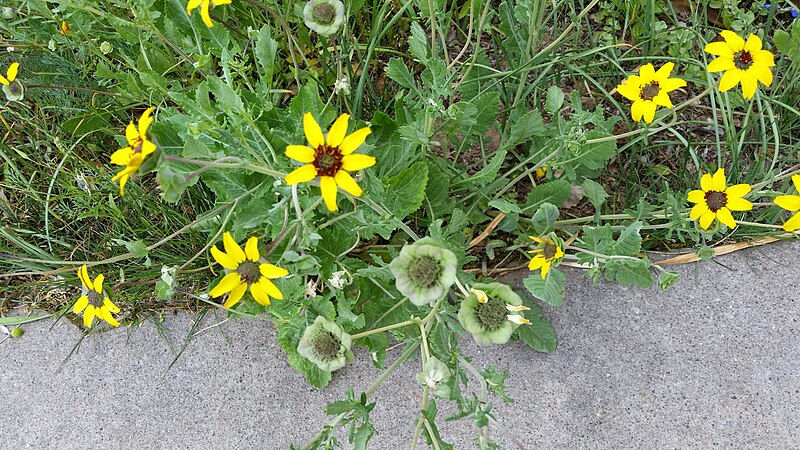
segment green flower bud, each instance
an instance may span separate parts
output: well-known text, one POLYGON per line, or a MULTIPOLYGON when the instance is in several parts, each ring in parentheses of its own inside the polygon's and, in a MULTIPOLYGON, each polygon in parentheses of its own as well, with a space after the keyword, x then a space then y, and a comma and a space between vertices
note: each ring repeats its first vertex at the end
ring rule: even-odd
POLYGON ((311 30, 316 32, 321 35, 326 36, 333 34, 337 31, 344 21, 344 4, 339 0, 309 0, 303 9, 304 22, 311 30))
POLYGON ((17 338, 21 337, 24 333, 24 331, 23 329, 19 327, 14 327, 10 332, 11 337, 13 338, 17 338))
POLYGON ((112 44, 107 41, 103 41, 100 45, 100 49, 103 54, 106 55, 112 52, 114 48, 112 44))
POLYGON ((443 363, 435 357, 430 357, 424 366, 423 372, 417 374, 417 379, 421 386, 429 388, 431 393, 442 398, 449 398, 450 392, 450 387, 448 384, 451 374, 449 368, 443 363))
POLYGON ((509 286, 495 282, 486 284, 478 283, 474 284, 474 290, 485 292, 487 300, 481 303, 474 292, 462 301, 458 315, 461 325, 471 334, 478 344, 485 345, 506 343, 519 325, 518 314, 510 314, 514 312, 524 310, 522 306, 522 299, 509 286))
POLYGON ((390 263, 390 268, 396 280, 396 288, 417 306, 431 305, 444 296, 456 279, 456 271, 457 259, 453 252, 440 246, 432 238, 425 238, 413 244, 404 246, 401 251, 399 256, 390 263))
POLYGON ((344 331, 338 324, 329 321, 322 316, 318 316, 313 324, 307 327, 302 336, 297 349, 298 353, 316 365, 322 370, 330 372, 337 370, 344 366, 347 362, 351 362, 354 358, 351 351, 352 341, 351 336, 344 331))

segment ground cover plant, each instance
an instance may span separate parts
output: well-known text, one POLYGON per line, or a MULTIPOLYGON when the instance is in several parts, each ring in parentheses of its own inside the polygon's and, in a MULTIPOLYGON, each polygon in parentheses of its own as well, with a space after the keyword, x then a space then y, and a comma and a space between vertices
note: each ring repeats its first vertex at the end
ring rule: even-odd
POLYGON ((429 1, 109 0, 24 0, 2 5, 0 75, 3 92, 0 191, 0 330, 17 339, 24 323, 49 317, 72 321, 89 335, 122 325, 159 320, 170 310, 196 311, 197 322, 214 310, 236 319, 270 320, 290 365, 320 389, 353 358, 369 358, 380 371, 370 388, 327 405, 332 421, 300 448, 365 447, 377 431, 369 421, 375 389, 406 360, 419 355, 420 411, 410 446, 452 447, 438 433, 438 402, 452 401, 458 413, 445 420, 473 420, 479 448, 498 448, 494 440, 501 433, 518 442, 492 411, 492 402, 514 402, 505 392, 506 371, 493 366, 480 371, 459 348, 458 339, 472 339, 484 346, 520 341, 538 353, 556 350, 556 333, 539 306, 569 302, 564 265, 580 267, 593 280, 664 289, 679 281, 668 262, 713 258, 722 245, 796 238, 800 223, 800 23, 795 2, 684 1, 429 1), (529 271, 522 290, 503 283, 499 276, 514 269, 529 271), (693 249, 678 259, 653 262, 652 252, 679 248, 693 249))

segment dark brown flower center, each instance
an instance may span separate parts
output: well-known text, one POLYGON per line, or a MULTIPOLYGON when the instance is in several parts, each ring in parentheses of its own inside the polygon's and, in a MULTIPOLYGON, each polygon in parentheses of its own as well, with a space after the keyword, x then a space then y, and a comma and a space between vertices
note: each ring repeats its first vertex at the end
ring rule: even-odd
POLYGON ((478 303, 476 307, 476 317, 479 323, 487 330, 493 330, 498 328, 505 322, 507 313, 506 306, 502 300, 495 298, 491 298, 485 303, 478 303))
POLYGON ((321 25, 330 25, 334 22, 335 16, 335 8, 331 5, 327 3, 323 3, 315 6, 312 10, 312 16, 315 22, 321 25))
POLYGON ((735 53, 734 58, 734 62, 737 69, 743 70, 747 70, 752 65, 754 61, 751 53, 743 50, 735 53))
POLYGON ((22 92, 22 86, 17 82, 12 82, 8 87, 9 90, 12 96, 19 96, 22 92))
POLYGON ((245 260, 244 262, 240 263, 236 270, 244 282, 250 284, 257 282, 261 278, 260 268, 260 264, 256 262, 249 260, 245 260))
POLYGON ((434 286, 438 280, 442 272, 442 268, 437 259, 427 255, 416 257, 411 263, 409 269, 409 275, 412 281, 418 286, 429 288, 434 286))
POLYGON ((660 91, 660 86, 658 82, 654 81, 646 85, 641 88, 640 97, 644 100, 652 100, 656 96, 657 96, 660 91))
POLYGON ((337 337, 327 330, 323 330, 316 335, 312 343, 316 355, 322 360, 327 360, 332 359, 337 356, 339 350, 341 345, 341 341, 337 337))
POLYGON ((554 258, 557 252, 558 247, 553 243, 551 242, 546 242, 542 250, 543 254, 547 260, 550 260, 554 258))
POLYGON ((134 154, 138 154, 142 153, 143 146, 144 140, 140 137, 139 136, 131 146, 131 148, 134 154))
POLYGON ((322 145, 316 150, 313 165, 316 169, 319 176, 333 176, 341 169, 343 156, 339 148, 322 145))
POLYGON ((713 213, 725 206, 727 202, 727 196, 724 192, 714 191, 707 191, 705 194, 705 200, 708 207, 713 213))
POLYGON ((97 307, 102 307, 104 298, 101 294, 97 293, 96 290, 92 289, 87 293, 87 297, 90 305, 97 307))

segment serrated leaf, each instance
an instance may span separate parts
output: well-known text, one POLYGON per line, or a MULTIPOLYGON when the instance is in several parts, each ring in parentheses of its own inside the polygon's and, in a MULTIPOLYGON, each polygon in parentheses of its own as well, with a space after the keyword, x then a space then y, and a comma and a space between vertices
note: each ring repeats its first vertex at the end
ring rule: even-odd
POLYGON ((539 136, 544 134, 546 130, 541 113, 537 110, 531 110, 522 116, 517 122, 512 125, 508 138, 501 144, 500 148, 505 149, 509 149, 514 147, 529 140, 535 136, 539 136))
POLYGON ((598 212, 608 196, 603 187, 598 183, 590 179, 585 179, 581 185, 584 194, 589 200, 595 208, 598 212))
POLYGON ((638 221, 631 224, 623 230, 611 249, 611 255, 619 255, 632 256, 641 252, 641 247, 642 239, 640 233, 643 223, 638 221))
POLYGON ((521 340, 534 350, 538 352, 551 353, 557 348, 557 339, 555 330, 551 323, 544 317, 540 307, 528 299, 523 297, 523 303, 531 309, 524 313, 524 317, 530 321, 530 324, 518 327, 516 331, 521 340))
POLYGON ((275 61, 278 48, 278 44, 273 38, 271 33, 272 27, 269 25, 265 25, 258 31, 258 35, 255 40, 255 47, 254 49, 256 60, 260 69, 259 74, 262 81, 267 85, 271 84, 272 79, 275 68, 275 61))
POLYGON ((228 85, 223 82, 220 78, 214 77, 208 78, 209 84, 209 88, 216 98, 218 107, 229 115, 233 116, 242 114, 246 111, 243 102, 236 92, 228 85))
POLYGON ((566 201, 570 194, 571 185, 568 181, 559 179, 535 186, 528 194, 523 212, 536 209, 542 204, 546 202, 558 206, 562 204, 566 201))
POLYGON ((523 284, 534 297, 553 306, 559 306, 564 303, 565 288, 564 284, 566 277, 562 272, 552 267, 543 281, 539 272, 531 275, 523 280, 523 284))
POLYGON ((418 22, 414 22, 411 24, 410 37, 408 38, 409 50, 412 56, 424 63, 428 61, 428 52, 429 44, 427 35, 418 22))
POLYGON ((490 207, 494 208, 506 214, 513 213, 523 213, 522 209, 517 205, 503 199, 496 199, 492 200, 488 203, 490 207))
POLYGON ((559 212, 557 207, 549 203, 546 202, 541 204, 533 216, 532 221, 533 226, 540 234, 544 234, 553 227, 559 216, 559 212))
POLYGON ((652 274, 649 269, 651 264, 648 258, 644 258, 638 261, 628 260, 612 259, 603 264, 604 274, 607 280, 614 281, 624 285, 633 285, 645 288, 650 287, 653 282, 652 274))
POLYGON ((495 124, 499 107, 500 95, 498 92, 490 91, 481 94, 471 100, 477 109, 477 113, 475 117, 475 124, 463 131, 465 135, 478 136, 482 136, 492 128, 495 124))
POLYGON ((498 150, 493 156, 489 163, 481 170, 469 178, 469 182, 474 185, 484 186, 489 183, 495 180, 498 172, 505 158, 507 152, 504 150, 498 150))
POLYGON ((393 80, 406 88, 412 89, 415 85, 415 81, 413 76, 403 61, 398 58, 392 58, 387 65, 387 75, 393 80))
POLYGON ((394 213, 397 218, 400 219, 417 210, 422 204, 425 194, 425 189, 428 178, 428 169, 427 164, 423 161, 418 161, 408 168, 402 171, 396 176, 389 179, 386 191, 386 200, 385 205, 390 208, 389 211, 394 213))

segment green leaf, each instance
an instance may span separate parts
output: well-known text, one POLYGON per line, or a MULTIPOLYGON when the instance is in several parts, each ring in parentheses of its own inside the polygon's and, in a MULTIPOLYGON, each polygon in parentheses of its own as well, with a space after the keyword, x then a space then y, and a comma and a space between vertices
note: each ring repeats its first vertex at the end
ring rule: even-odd
POLYGON ((706 245, 702 245, 696 252, 696 256, 702 260, 709 260, 714 258, 716 254, 714 249, 706 245))
POLYGON ((411 34, 408 39, 409 53, 420 61, 426 63, 428 59, 428 51, 429 45, 427 33, 423 29, 418 22, 413 22, 411 25, 411 34))
POLYGON ((489 91, 481 94, 471 100, 477 109, 477 113, 475 117, 475 124, 463 130, 465 135, 478 136, 482 136, 492 128, 495 124, 499 107, 500 96, 499 92, 489 91))
POLYGON ((530 324, 521 326, 517 328, 516 332, 520 338, 524 342, 532 349, 537 352, 552 353, 557 348, 557 339, 555 331, 552 325, 544 316, 540 307, 531 301, 527 297, 523 297, 523 304, 531 309, 524 313, 524 317, 530 321, 530 324))
POLYGON ((662 291, 665 291, 671 286, 680 280, 680 275, 676 272, 666 271, 662 271, 659 275, 658 279, 659 287, 662 291))
POLYGON ((546 96, 546 100, 545 109, 549 114, 553 115, 557 115, 563 105, 565 98, 564 93, 560 87, 556 86, 550 86, 547 90, 546 96))
POLYGON ((589 200, 595 208, 598 212, 608 196, 603 187, 598 183, 590 179, 585 179, 581 185, 584 194, 589 200))
POLYGON ((520 207, 515 204, 503 199, 496 199, 492 200, 488 203, 490 207, 492 207, 506 214, 513 213, 522 213, 523 211, 520 207))
POLYGON ((398 58, 392 58, 387 65, 387 75, 393 80, 405 88, 414 89, 415 87, 415 81, 413 76, 404 62, 398 58))
POLYGON ((541 113, 537 110, 531 110, 520 118, 517 122, 512 125, 510 133, 506 141, 501 144, 500 149, 509 149, 514 147, 529 140, 535 136, 542 136, 547 130, 544 124, 541 113))
POLYGON ((14 316, 0 317, 0 325, 18 325, 32 322, 53 317, 50 313, 49 315, 29 316, 14 316))
POLYGON ((255 40, 255 52, 256 60, 260 69, 259 73, 262 81, 267 85, 271 84, 274 71, 276 66, 275 61, 278 49, 278 44, 273 38, 271 34, 272 27, 267 24, 260 29, 255 40))
POLYGON ((523 211, 527 211, 537 208, 542 204, 546 202, 557 206, 562 204, 566 201, 570 194, 571 185, 568 181, 559 179, 542 184, 535 187, 529 191, 523 211))
POLYGON ((559 216, 559 212, 557 207, 549 203, 545 202, 538 208, 532 219, 532 223, 534 227, 540 234, 544 234, 553 227, 559 216))
POLYGON ((209 88, 216 98, 218 107, 230 116, 238 116, 246 113, 246 109, 241 99, 235 91, 230 86, 226 84, 218 77, 208 77, 209 84, 209 88))
POLYGON ((611 281, 615 281, 621 284, 638 286, 644 288, 650 287, 653 282, 652 274, 649 269, 652 263, 646 257, 641 260, 637 261, 626 259, 622 260, 618 259, 612 259, 603 264, 604 274, 607 280, 611 281))
POLYGON ((418 161, 408 168, 402 171, 396 176, 389 179, 386 191, 386 200, 385 204, 389 209, 399 220, 420 208, 425 195, 425 189, 428 178, 428 169, 427 164, 423 161, 418 161))
POLYGON ((641 252, 641 247, 642 239, 640 233, 643 223, 639 221, 636 221, 628 226, 621 232, 619 237, 611 249, 609 255, 619 255, 632 256, 641 252))
POLYGON ((523 284, 534 297, 553 306, 559 306, 564 303, 565 288, 564 284, 566 277, 562 272, 552 267, 543 281, 539 272, 533 274, 523 280, 523 284))
POLYGON ((497 174, 505 158, 507 152, 504 150, 498 150, 493 156, 489 163, 481 170, 469 178, 470 184, 475 185, 484 186, 497 178, 497 174))

